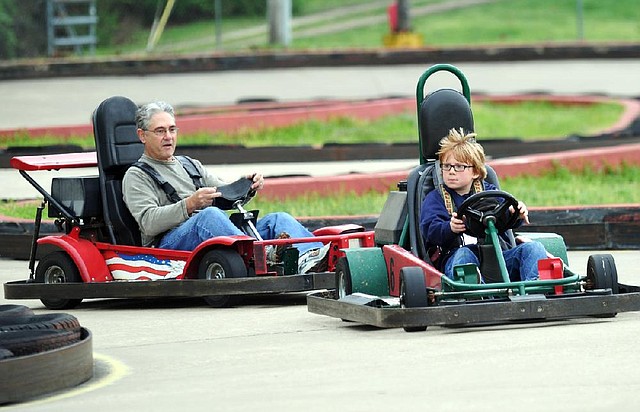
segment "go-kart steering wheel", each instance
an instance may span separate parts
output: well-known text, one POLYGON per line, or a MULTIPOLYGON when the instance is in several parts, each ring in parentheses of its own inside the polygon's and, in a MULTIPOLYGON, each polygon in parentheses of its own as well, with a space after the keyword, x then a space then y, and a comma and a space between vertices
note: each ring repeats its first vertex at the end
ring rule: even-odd
POLYGON ((254 189, 250 189, 253 183, 252 179, 246 178, 241 178, 234 182, 226 185, 217 187, 217 191, 221 193, 222 196, 214 198, 212 205, 217 207, 222 210, 230 210, 235 208, 237 204, 244 205, 255 196, 256 192, 254 189))
POLYGON ((471 196, 464 201, 457 210, 457 214, 459 218, 465 217, 466 232, 468 235, 480 238, 484 236, 488 220, 493 220, 497 231, 500 234, 519 225, 520 221, 518 206, 518 201, 510 194, 506 192, 498 190, 490 190, 477 193, 471 196))

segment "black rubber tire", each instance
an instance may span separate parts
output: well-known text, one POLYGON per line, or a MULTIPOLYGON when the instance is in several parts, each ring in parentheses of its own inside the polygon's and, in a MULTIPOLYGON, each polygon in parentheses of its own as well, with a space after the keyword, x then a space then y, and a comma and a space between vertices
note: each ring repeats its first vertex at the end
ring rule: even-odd
POLYGON ((611 289, 612 294, 618 294, 619 292, 617 271, 614 258, 609 254, 597 254, 589 256, 587 266, 587 278, 593 286, 594 289, 611 289))
POLYGON ((81 327, 79 321, 75 316, 65 313, 50 313, 48 314, 44 314, 0 319, 0 332, 23 330, 62 330, 79 331, 81 327))
MULTIPOLYGON (((198 275, 200 279, 214 279, 237 278, 248 277, 247 268, 243 259, 235 250, 227 249, 214 249, 207 252, 203 257, 199 265, 198 275)), ((235 305, 241 300, 240 296, 234 295, 212 295, 203 297, 206 303, 212 307, 218 308, 229 307, 235 305)))
POLYGON ((5 348, 0 347, 0 360, 10 358, 14 356, 13 352, 5 348))
MULTIPOLYGON (((612 294, 619 294, 619 288, 617 272, 614 257, 609 254, 598 254, 589 256, 587 266, 587 275, 588 283, 595 289, 610 289, 612 294)), ((605 314, 594 316, 600 318, 610 318, 614 317, 618 314, 614 312, 615 313, 605 314)))
MULTIPOLYGON (((73 261, 68 254, 62 251, 57 251, 49 254, 39 261, 36 271, 36 282, 43 283, 73 283, 82 281, 78 269, 73 261)), ((47 308, 56 310, 67 309, 72 309, 81 303, 82 299, 64 299, 42 298, 41 301, 47 308)))
MULTIPOLYGON (((346 257, 341 257, 338 261, 336 265, 336 272, 335 276, 336 282, 335 294, 334 296, 336 300, 343 298, 348 295, 353 294, 352 287, 352 282, 351 273, 348 261, 346 257)), ((351 322, 350 320, 342 318, 341 320, 344 322, 351 322)))
POLYGON ((336 299, 341 299, 348 295, 352 294, 352 282, 351 273, 348 261, 346 257, 341 257, 338 261, 336 265, 336 299))
POLYGON ((75 331, 69 330, 50 330, 26 330, 10 331, 0 333, 0 347, 4 348, 12 352, 14 356, 24 356, 55 349, 69 345, 80 340, 81 334, 80 330, 75 331))
POLYGON ((2 324, 3 319, 28 316, 31 316, 35 313, 29 307, 22 305, 9 304, 0 305, 0 324, 2 324))
MULTIPOLYGON (((400 303, 402 308, 419 308, 428 306, 428 301, 425 278, 423 270, 419 267, 406 267, 401 269, 400 274, 400 303)), ((418 332, 427 330, 427 326, 405 326, 404 329, 407 332, 418 332)))

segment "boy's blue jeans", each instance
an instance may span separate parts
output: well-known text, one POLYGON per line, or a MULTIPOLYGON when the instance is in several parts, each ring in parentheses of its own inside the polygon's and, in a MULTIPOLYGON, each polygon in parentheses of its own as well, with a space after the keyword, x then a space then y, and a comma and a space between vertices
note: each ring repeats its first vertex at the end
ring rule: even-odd
MULTIPOLYGON (((207 207, 191 217, 181 225, 168 232, 161 240, 158 247, 162 248, 180 250, 192 250, 205 240, 218 236, 243 235, 242 231, 231 222, 225 212, 215 207, 207 207)), ((315 236, 292 216, 283 212, 268 214, 257 221, 256 228, 261 237, 265 240, 275 239, 280 233, 285 232, 293 238, 304 238, 315 236)), ((322 247, 322 242, 311 242, 295 244, 301 254, 309 250, 322 247)))
MULTIPOLYGON (((542 244, 538 242, 533 241, 522 243, 511 249, 504 250, 503 254, 508 272, 517 278, 518 276, 522 280, 534 280, 538 278, 538 268, 537 264, 538 260, 547 258, 547 254, 542 244)), ((471 263, 480 266, 478 255, 468 247, 461 247, 455 251, 445 264, 445 275, 453 280, 453 266, 471 263)))

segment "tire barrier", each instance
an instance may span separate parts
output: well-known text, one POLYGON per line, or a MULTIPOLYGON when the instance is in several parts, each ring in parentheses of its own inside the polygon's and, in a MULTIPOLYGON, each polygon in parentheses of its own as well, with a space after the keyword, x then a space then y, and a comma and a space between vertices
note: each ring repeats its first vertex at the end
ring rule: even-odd
POLYGON ((67 313, 34 314, 28 307, 20 305, 0 305, 0 377, 0 405, 8 403, 26 401, 38 396, 79 385, 93 377, 93 364, 92 341, 90 332, 81 326, 77 318, 67 313))
POLYGON ((4 305, 0 305, 0 325, 3 321, 5 319, 34 315, 33 311, 29 308, 23 305, 7 304, 4 305))
POLYGON ((62 331, 69 330, 78 332, 80 329, 80 323, 74 316, 64 313, 52 313, 50 314, 19 316, 0 318, 0 332, 16 331, 23 330, 53 330, 62 331))

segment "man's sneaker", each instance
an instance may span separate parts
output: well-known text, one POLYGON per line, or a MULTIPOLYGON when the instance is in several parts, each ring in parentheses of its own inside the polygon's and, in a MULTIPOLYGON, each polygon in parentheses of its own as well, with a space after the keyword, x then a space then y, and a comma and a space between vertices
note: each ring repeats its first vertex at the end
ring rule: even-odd
MULTIPOLYGON (((266 245, 265 249, 267 261, 268 264, 276 264, 282 262, 282 254, 284 250, 291 247, 291 245, 283 244, 278 246, 270 245, 266 245)), ((292 237, 286 232, 281 232, 275 239, 287 239, 292 237)))
POLYGON ((328 266, 328 252, 332 243, 328 243, 317 249, 312 249, 305 252, 299 257, 298 273, 301 274, 312 272, 322 272, 327 270, 328 266))

